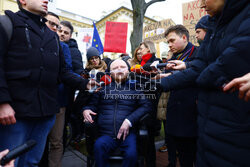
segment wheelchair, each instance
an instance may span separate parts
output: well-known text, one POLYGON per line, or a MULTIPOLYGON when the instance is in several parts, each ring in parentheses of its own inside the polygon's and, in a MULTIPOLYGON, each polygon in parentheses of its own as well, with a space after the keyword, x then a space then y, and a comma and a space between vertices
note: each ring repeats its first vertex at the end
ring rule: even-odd
MULTIPOLYGON (((145 156, 146 154, 147 148, 148 132, 145 126, 145 122, 148 121, 149 117, 150 117, 148 113, 146 115, 142 117, 137 125, 137 146, 138 144, 137 150, 138 158, 137 163, 137 167, 144 167, 145 156)), ((85 122, 85 127, 86 143, 86 147, 88 155, 87 156, 87 167, 95 167, 94 150, 94 145, 96 138, 97 140, 98 134, 97 135, 98 130, 97 125, 94 123, 85 122)), ((122 153, 119 149, 116 149, 115 151, 110 154, 109 161, 109 166, 112 167, 118 167, 122 166, 122 162, 123 158, 122 153)))

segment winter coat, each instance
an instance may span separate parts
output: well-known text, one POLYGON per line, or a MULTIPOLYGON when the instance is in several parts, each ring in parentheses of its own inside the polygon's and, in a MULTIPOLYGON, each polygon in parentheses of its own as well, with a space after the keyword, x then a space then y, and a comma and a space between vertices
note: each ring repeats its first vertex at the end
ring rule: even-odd
POLYGON ((162 120, 166 120, 167 105, 170 93, 171 92, 162 92, 160 97, 159 100, 157 110, 157 119, 162 120))
POLYGON ((88 105, 82 109, 89 109, 97 113, 98 118, 97 123, 100 135, 109 135, 115 139, 121 126, 124 120, 127 119, 131 122, 133 127, 132 130, 135 128, 140 118, 150 111, 152 107, 151 102, 146 98, 142 91, 135 90, 131 89, 128 83, 122 83, 119 87, 114 81, 110 85, 106 86, 100 91, 96 93, 92 96, 88 105))
POLYGON ((71 39, 67 42, 65 43, 69 45, 67 46, 69 46, 72 60, 72 64, 73 70, 75 73, 80 74, 83 72, 83 68, 82 55, 79 49, 78 50, 78 46, 77 43, 75 39, 71 39))
POLYGON ((223 166, 230 167, 240 166, 241 167, 249 166, 250 148, 250 102, 246 102, 238 98, 238 91, 231 93, 226 93, 222 91, 223 85, 235 78, 240 77, 250 72, 250 52, 249 48, 250 38, 250 5, 249 0, 226 0, 224 9, 221 14, 214 17, 215 21, 215 25, 212 31, 207 34, 204 41, 200 47, 197 57, 189 68, 172 76, 162 79, 162 85, 165 91, 172 89, 177 89, 186 86, 192 85, 195 81, 201 89, 198 98, 198 144, 197 142, 198 149, 196 166, 201 167, 219 167, 223 166))
POLYGON ((7 40, 3 38, 4 34, 3 30, 0 31, 0 76, 0 103, 8 103, 13 107, 16 117, 40 117, 53 115, 59 111, 57 100, 57 87, 60 80, 76 88, 80 88, 84 90, 88 81, 73 75, 66 69, 64 57, 60 46, 59 39, 56 33, 51 31, 45 24, 45 20, 39 16, 23 10, 16 13, 9 11, 4 12, 9 16, 13 25, 13 32, 11 40, 7 48, 6 43, 7 40))
MULTIPOLYGON (((197 107, 196 100, 197 102, 198 89, 193 87, 188 87, 190 88, 186 88, 177 90, 171 90, 170 95, 167 106, 166 125, 167 133, 173 136, 186 137, 196 137, 197 135, 197 107)), ((190 43, 188 43, 188 44, 184 50, 182 51, 182 55, 183 55, 187 54, 188 58, 187 57, 186 62, 193 59, 196 55, 196 47, 195 47, 190 43)), ((181 53, 178 53, 173 55, 172 60, 176 59, 176 57, 181 53)))

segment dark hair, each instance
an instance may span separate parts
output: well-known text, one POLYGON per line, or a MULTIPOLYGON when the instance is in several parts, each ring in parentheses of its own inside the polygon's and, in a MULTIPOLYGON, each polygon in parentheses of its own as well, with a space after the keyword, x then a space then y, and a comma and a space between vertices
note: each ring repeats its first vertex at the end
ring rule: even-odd
POLYGON ((121 57, 125 56, 129 56, 129 54, 125 53, 123 53, 119 56, 121 57))
POLYGON ((48 12, 46 16, 50 15, 55 17, 60 20, 59 16, 56 14, 52 12, 48 12))
POLYGON ((19 9, 22 9, 22 5, 19 0, 17 0, 17 2, 19 9))
POLYGON ((71 32, 70 33, 72 34, 74 30, 73 26, 72 25, 69 21, 61 21, 60 24, 69 28, 71 32))
POLYGON ((74 28, 70 22, 68 21, 61 21, 60 24, 69 28, 71 32, 70 33, 71 35, 74 31, 74 28))
POLYGON ((172 26, 167 29, 164 34, 165 38, 166 37, 172 32, 174 32, 181 37, 184 35, 187 37, 187 41, 189 42, 189 32, 186 28, 185 26, 181 25, 174 25, 176 26, 172 26))

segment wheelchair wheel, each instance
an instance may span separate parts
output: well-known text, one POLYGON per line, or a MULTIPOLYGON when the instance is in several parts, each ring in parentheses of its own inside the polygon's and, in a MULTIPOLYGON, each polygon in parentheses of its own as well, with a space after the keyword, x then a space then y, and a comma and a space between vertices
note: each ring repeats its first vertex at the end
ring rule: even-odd
POLYGON ((72 126, 70 122, 68 122, 66 126, 65 133, 65 147, 69 146, 70 142, 71 142, 73 133, 72 126))

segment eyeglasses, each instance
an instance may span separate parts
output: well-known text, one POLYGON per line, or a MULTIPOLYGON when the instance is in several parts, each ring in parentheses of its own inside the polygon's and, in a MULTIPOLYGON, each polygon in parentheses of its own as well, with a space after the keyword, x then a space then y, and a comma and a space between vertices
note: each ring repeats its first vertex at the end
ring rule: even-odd
POLYGON ((60 26, 54 22, 49 20, 48 21, 48 22, 53 28, 55 25, 57 29, 60 29, 60 26))
POLYGON ((91 56, 90 61, 97 60, 100 58, 98 57, 92 57, 91 56))

